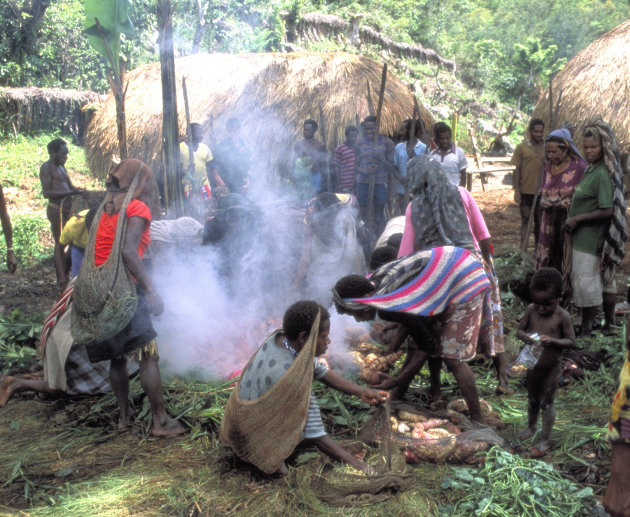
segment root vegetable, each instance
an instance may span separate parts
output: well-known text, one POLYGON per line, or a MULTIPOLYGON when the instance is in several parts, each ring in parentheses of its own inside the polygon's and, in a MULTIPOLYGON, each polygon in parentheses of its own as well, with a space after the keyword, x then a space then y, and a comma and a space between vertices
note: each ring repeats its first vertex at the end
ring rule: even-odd
POLYGON ((471 456, 477 453, 488 449, 490 444, 480 441, 457 441, 455 447, 446 460, 451 463, 459 463, 463 462, 471 456))
POLYGON ((397 428, 398 432, 403 434, 408 433, 412 430, 410 426, 407 424, 403 422, 399 423, 397 428))
MULTIPOLYGON (((469 415, 468 407, 464 399, 456 399, 447 404, 447 411, 454 411, 465 414, 465 415, 469 415)), ((480 405, 481 413, 484 418, 491 414, 493 410, 492 406, 486 401, 480 398, 480 405)))
POLYGON ((402 410, 398 410, 398 417, 402 420, 413 422, 424 422, 428 420, 426 416, 422 414, 414 412, 402 410))
POLYGON ((441 428, 433 428, 429 432, 425 432, 425 437, 428 438, 438 439, 441 438, 447 438, 453 435, 446 430, 441 428))
POLYGON ((422 423, 424 430, 427 430, 433 428, 442 426, 448 423, 450 421, 443 419, 432 419, 422 423))
POLYGON ((406 463, 411 464, 416 464, 420 461, 418 457, 411 449, 407 448, 406 448, 403 453, 406 463))
POLYGON ((429 439, 419 440, 408 448, 420 459, 435 462, 442 462, 450 455, 455 448, 456 444, 455 435, 438 439, 429 439))
POLYGON ((373 368, 363 368, 359 376, 364 381, 369 384, 376 384, 380 382, 380 372, 373 368))

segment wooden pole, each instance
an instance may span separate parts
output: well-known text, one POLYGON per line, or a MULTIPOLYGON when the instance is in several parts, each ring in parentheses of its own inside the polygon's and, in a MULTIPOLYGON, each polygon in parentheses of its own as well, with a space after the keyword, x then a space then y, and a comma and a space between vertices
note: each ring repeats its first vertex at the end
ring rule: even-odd
POLYGON ((324 145, 324 156, 320 159, 322 159, 323 170, 322 173, 324 177, 322 177, 322 183, 323 191, 334 192, 334 187, 331 183, 330 179, 331 179, 329 163, 328 158, 326 151, 327 147, 326 145, 327 141, 327 131, 326 122, 323 110, 320 104, 319 108, 320 120, 320 130, 322 138, 324 145))
POLYGON ((555 125, 553 109, 553 78, 554 77, 550 76, 549 81, 549 131, 552 131, 554 129, 555 125))
POLYGON ((164 177, 163 187, 167 210, 172 210, 175 217, 180 217, 183 213, 181 178, 181 164, 178 141, 179 137, 179 131, 177 111, 175 70, 172 22, 173 10, 170 0, 157 0, 157 10, 159 26, 159 40, 162 88, 163 112, 162 137, 162 146, 164 177))
MULTIPOLYGON (((482 167, 482 161, 480 153, 478 149, 474 132, 471 126, 469 124, 468 129, 469 135, 471 139, 472 144, 475 157, 475 161, 478 171, 481 171, 482 167)), ((467 190, 471 191, 473 179, 471 174, 467 172, 466 185, 467 190)), ((485 176, 482 174, 480 174, 480 178, 483 192, 485 190, 485 176)))
POLYGON ((190 117, 189 104, 185 77, 182 77, 182 88, 184 101, 186 124, 186 141, 188 149, 188 166, 187 171, 192 177, 194 174, 194 155, 192 133, 190 117))
MULTIPOLYGON (((380 135, 380 124, 387 74, 387 64, 385 63, 383 67, 378 100, 375 124, 375 144, 378 140, 380 135)), ((368 198, 371 224, 372 226, 372 230, 371 234, 374 242, 376 239, 376 224, 374 210, 374 208, 375 173, 370 175, 368 190, 368 198)), ((391 172, 390 170, 388 184, 391 184, 391 172)), ((373 247, 373 242, 370 242, 370 247, 373 247)), ((383 164, 384 167, 387 164, 383 164)), ((389 197, 389 191, 388 193, 388 199, 389 197)))

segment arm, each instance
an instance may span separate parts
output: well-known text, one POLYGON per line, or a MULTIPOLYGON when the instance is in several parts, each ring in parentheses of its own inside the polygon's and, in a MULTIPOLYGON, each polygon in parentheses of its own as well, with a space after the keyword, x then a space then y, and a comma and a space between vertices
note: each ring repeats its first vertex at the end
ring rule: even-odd
POLYGON ((305 236, 302 250, 291 285, 291 290, 294 292, 299 290, 306 275, 309 265, 310 265, 311 255, 312 237, 310 227, 305 225, 305 236))
POLYGON ((580 224, 606 220, 610 219, 613 214, 613 207, 608 208, 601 208, 594 211, 583 214, 581 214, 568 218, 565 222, 565 227, 569 232, 573 232, 580 224))
POLYGON ((398 259, 409 255, 415 251, 415 230, 414 230, 411 218, 411 203, 409 203, 406 210, 405 215, 405 225, 401 242, 398 254, 398 259))
POLYGON ((492 266, 491 255, 492 251, 491 240, 492 239, 489 238, 478 241, 479 247, 483 258, 490 267, 492 266))
POLYGON ((219 186, 225 187, 225 183, 219 175, 217 170, 215 161, 213 160, 206 163, 206 173, 209 181, 212 188, 219 186))
POLYGON ((325 385, 342 392, 359 397, 362 401, 371 405, 378 405, 389 398, 389 394, 383 391, 379 391, 362 387, 349 381, 331 370, 328 370, 324 377, 320 379, 325 385))
POLYGON ((513 175, 513 181, 514 199, 516 203, 520 203, 520 192, 521 170, 521 159, 520 155, 521 143, 515 150, 510 163, 516 166, 513 175))
POLYGON ((136 280, 139 287, 143 290, 147 292, 147 301, 152 313, 156 315, 160 315, 164 309, 163 301, 156 292, 153 287, 149 277, 145 270, 140 257, 138 253, 138 249, 143 231, 145 227, 146 221, 143 217, 133 216, 128 218, 122 253, 122 257, 126 267, 136 280))
POLYGON ((367 473, 372 474, 373 470, 364 463, 349 453, 339 445, 328 435, 325 435, 312 441, 319 450, 328 456, 336 460, 345 462, 354 467, 367 473))
POLYGON ((534 342, 529 336, 527 332, 529 325, 529 321, 531 313, 533 309, 533 305, 529 305, 526 309, 525 315, 524 315, 519 324, 517 332, 517 338, 526 343, 526 344, 530 344, 534 342))
POLYGON ((13 251, 12 227, 8 212, 6 207, 6 203, 1 184, 0 186, 0 219, 7 249, 6 262, 9 272, 14 273, 17 267, 17 261, 13 251))

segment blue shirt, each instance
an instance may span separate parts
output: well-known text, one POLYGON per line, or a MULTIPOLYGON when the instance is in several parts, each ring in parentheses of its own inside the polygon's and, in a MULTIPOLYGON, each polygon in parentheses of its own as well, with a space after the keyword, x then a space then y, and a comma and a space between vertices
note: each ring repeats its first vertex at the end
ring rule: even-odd
MULTIPOLYGON (((409 159, 406 147, 408 142, 402 142, 397 144, 394 151, 394 163, 398 169, 400 176, 406 179, 407 173, 407 164, 409 159)), ((428 147, 419 140, 414 147, 415 156, 426 154, 428 154, 428 147)), ((406 191, 406 187, 398 181, 396 181, 397 185, 397 194, 404 195, 406 191)))

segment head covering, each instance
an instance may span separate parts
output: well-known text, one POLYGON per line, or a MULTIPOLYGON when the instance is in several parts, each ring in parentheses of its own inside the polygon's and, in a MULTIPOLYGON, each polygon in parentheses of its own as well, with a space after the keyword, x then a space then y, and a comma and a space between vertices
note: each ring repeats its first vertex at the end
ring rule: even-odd
POLYGON ((599 136, 601 144, 604 164, 608 172, 613 188, 613 212, 603 250, 603 265, 605 278, 609 279, 614 272, 614 266, 621 266, 624 256, 624 243, 627 238, 627 233, 625 213, 626 209, 623 181, 623 173, 619 154, 614 134, 610 126, 600 119, 587 123, 584 132, 591 131, 599 136))
POLYGON ((127 159, 122 161, 110 171, 106 183, 106 188, 107 192, 104 202, 105 203, 104 212, 110 214, 118 213, 122 207, 126 195, 136 175, 140 175, 138 183, 132 198, 141 200, 149 207, 152 213, 152 217, 155 217, 154 211, 156 210, 157 188, 151 169, 145 164, 139 160, 135 159, 127 159))
POLYGON ((580 153, 574 143, 573 143, 570 131, 566 128, 562 128, 553 131, 546 137, 545 142, 547 142, 554 138, 562 140, 567 147, 569 148, 571 153, 583 161, 586 162, 586 161, 580 153))
POLYGON ((443 246, 455 246, 475 251, 474 240, 470 230, 467 215, 457 187, 450 184, 444 170, 438 161, 426 155, 419 155, 410 160, 408 164, 409 192, 412 197, 411 204, 411 216, 416 238, 415 247, 417 251, 443 246))

